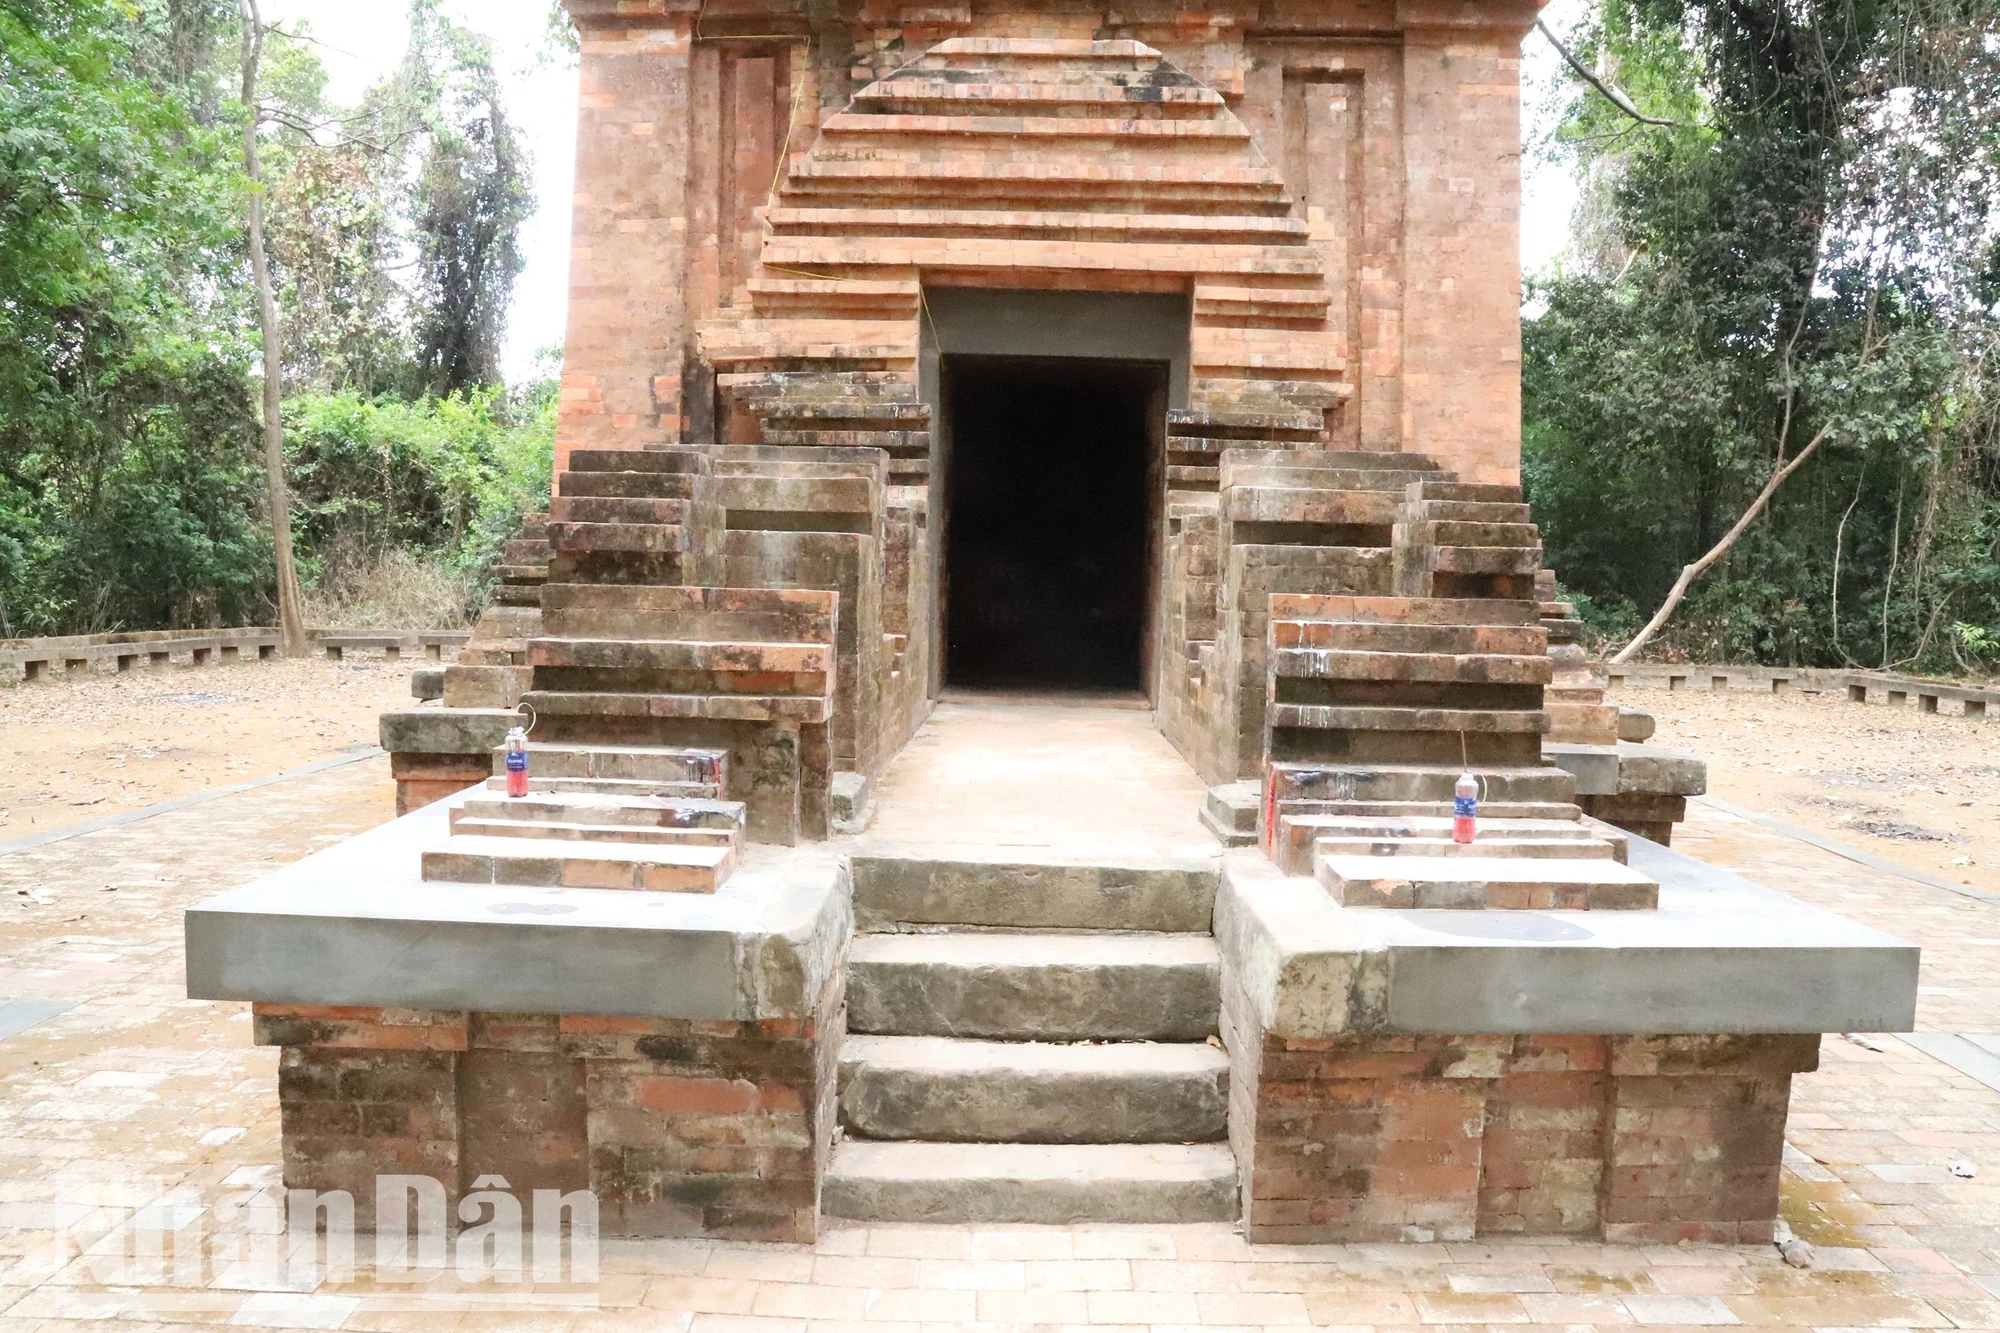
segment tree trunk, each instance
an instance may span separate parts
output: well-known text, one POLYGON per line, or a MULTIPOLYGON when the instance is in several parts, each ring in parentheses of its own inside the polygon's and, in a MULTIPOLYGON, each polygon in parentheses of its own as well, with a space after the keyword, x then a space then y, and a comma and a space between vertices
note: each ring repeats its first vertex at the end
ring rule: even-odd
POLYGON ((1826 436, 1827 428, 1823 427, 1795 457, 1776 471, 1759 494, 1721 539, 1698 560, 1684 567, 1660 608, 1642 630, 1609 661, 1614 665, 1628 662, 1669 619, 1695 579, 1705 572, 1723 556, 1764 509, 1780 485, 1811 455, 1826 436))
POLYGON ((250 184, 248 208, 248 243, 259 311, 263 373, 262 410, 266 468, 277 581, 277 598, 283 650, 287 656, 301 657, 310 652, 303 620, 301 592, 296 573, 284 463, 280 342, 275 304, 263 236, 263 190, 258 151, 259 114, 256 88, 262 36, 258 0, 241 0, 242 44, 242 94, 247 116, 243 133, 245 170, 250 184))

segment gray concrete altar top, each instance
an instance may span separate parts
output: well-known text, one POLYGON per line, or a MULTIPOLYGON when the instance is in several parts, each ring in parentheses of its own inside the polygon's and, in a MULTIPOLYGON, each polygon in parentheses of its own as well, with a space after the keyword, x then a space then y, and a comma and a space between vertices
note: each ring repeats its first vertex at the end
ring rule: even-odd
POLYGON ((192 998, 431 1009, 733 1019, 805 1015, 839 965, 851 930, 851 897, 844 859, 811 849, 750 848, 744 863, 714 895, 423 882, 419 854, 446 836, 448 811, 471 793, 460 793, 192 907, 185 915, 188 993, 192 998))
POLYGON ((1223 956, 1266 1028, 1285 1037, 1316 1037, 1344 1032, 1693 1034, 1909 1031, 1914 1026, 1918 948, 1638 837, 1631 839, 1630 864, 1661 882, 1658 911, 1403 910, 1341 907, 1312 877, 1285 877, 1258 851, 1227 853, 1216 908, 1216 931, 1223 956))

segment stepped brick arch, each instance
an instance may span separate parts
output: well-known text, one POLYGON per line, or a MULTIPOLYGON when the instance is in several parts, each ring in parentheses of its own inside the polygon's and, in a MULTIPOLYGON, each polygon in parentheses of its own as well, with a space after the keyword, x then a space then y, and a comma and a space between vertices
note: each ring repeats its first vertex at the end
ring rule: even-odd
POLYGON ((1175 491, 1215 490, 1217 454, 1232 441, 1311 447, 1352 389, 1328 326, 1326 275, 1278 175, 1220 95, 1141 42, 955 37, 871 84, 824 124, 812 148, 789 165, 770 208, 748 318, 710 321, 700 329, 700 348, 717 373, 729 439, 750 444, 884 448, 893 483, 922 486, 929 479, 932 413, 918 391, 923 284, 1192 294, 1189 400, 1169 414, 1168 486, 1175 491))

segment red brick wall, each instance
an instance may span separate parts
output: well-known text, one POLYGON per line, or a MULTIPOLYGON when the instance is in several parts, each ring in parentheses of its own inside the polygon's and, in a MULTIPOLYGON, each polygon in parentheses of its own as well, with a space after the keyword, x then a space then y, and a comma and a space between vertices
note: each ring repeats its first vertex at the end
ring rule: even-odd
POLYGON ((1231 1137, 1244 1189, 1247 1232, 1254 1242, 1461 1240, 1486 1234, 1599 1235, 1611 1240, 1748 1242, 1769 1239, 1775 1212, 1790 1076, 1816 1067, 1818 1036, 1668 1037, 1540 1036, 1362 1036, 1292 1040, 1247 1031, 1238 1002, 1225 1014, 1224 1037, 1232 1055, 1231 1137))
POLYGON ((593 1190, 605 1234, 700 1235, 767 1241, 809 1241, 815 1235, 819 1187, 834 1131, 837 1055, 845 1014, 836 988, 812 1017, 737 1022, 585 1016, 471 1014, 305 1006, 254 1005, 257 1042, 281 1046, 280 1083, 285 1179, 288 1187, 351 1191, 364 1226, 371 1215, 376 1174, 425 1174, 442 1182, 452 1203, 480 1175, 501 1174, 526 1203, 533 1189, 593 1190))

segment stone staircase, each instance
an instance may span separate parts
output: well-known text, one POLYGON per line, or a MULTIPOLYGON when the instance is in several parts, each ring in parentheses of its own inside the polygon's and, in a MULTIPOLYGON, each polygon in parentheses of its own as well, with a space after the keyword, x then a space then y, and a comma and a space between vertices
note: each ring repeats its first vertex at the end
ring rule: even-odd
POLYGON ((840 1142, 826 1178, 823 1208, 831 1215, 878 1221, 1075 1223, 1229 1220, 1238 1214, 1235 1162, 1226 1143, 1228 1065, 1214 1038, 1219 1018, 1219 956, 1208 928, 1216 884, 1211 863, 1130 858, 1112 865, 1060 859, 1001 861, 990 851, 861 854, 852 858, 858 929, 847 966, 848 1028, 839 1073, 840 1142))

